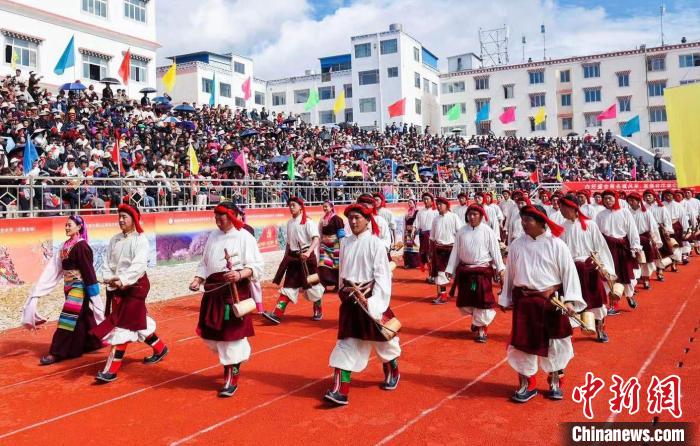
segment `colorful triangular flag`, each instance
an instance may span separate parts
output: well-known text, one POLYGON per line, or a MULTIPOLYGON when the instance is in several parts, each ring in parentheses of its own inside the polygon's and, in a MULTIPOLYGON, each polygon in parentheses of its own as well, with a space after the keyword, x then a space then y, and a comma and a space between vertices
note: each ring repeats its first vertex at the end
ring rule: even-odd
POLYGON ((174 59, 171 65, 167 72, 163 75, 162 80, 164 86, 167 92, 172 92, 173 89, 176 83, 176 79, 177 75, 176 72, 177 70, 175 61, 174 59))
POLYGON ((124 85, 128 85, 130 75, 130 71, 131 63, 130 65, 131 58, 130 47, 125 54, 120 66, 118 73, 122 80, 124 85))
POLYGON ((75 66, 74 36, 72 36, 65 49, 58 61, 54 69, 54 73, 58 75, 62 75, 66 68, 75 66))
POLYGON ((516 107, 514 106, 512 107, 507 107, 499 117, 500 122, 503 124, 507 124, 515 121, 516 120, 515 113, 516 107))
POLYGON ((608 109, 601 113, 597 116, 597 120, 600 121, 608 119, 612 119, 616 118, 617 115, 616 110, 616 104, 611 105, 608 109))
POLYGON ((315 107, 320 101, 318 91, 316 88, 314 88, 310 90, 309 96, 304 106, 305 111, 309 111, 315 107))
POLYGON ((403 116, 405 113, 405 105, 407 99, 403 98, 388 106, 388 112, 390 118, 394 117, 403 116))

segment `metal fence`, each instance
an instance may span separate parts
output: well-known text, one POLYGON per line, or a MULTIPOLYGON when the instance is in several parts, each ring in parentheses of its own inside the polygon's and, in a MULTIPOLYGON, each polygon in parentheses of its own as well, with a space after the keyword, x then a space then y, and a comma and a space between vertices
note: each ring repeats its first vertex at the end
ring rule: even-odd
MULTIPOLYGON (((119 178, 13 177, 0 177, 0 218, 16 218, 78 214, 101 214, 114 212, 118 204, 127 199, 145 212, 212 209, 219 202, 229 200, 248 208, 263 208, 284 206, 290 196, 299 196, 310 205, 318 205, 329 199, 337 204, 351 203, 362 193, 383 192, 390 203, 421 197, 424 192, 453 199, 463 190, 471 196, 480 191, 490 190, 499 193, 509 185, 490 183, 460 183, 438 184, 406 183, 384 183, 360 181, 340 181, 322 182, 300 181, 274 181, 158 178, 154 179, 119 178)), ((559 188, 560 183, 539 185, 546 189, 559 188)))

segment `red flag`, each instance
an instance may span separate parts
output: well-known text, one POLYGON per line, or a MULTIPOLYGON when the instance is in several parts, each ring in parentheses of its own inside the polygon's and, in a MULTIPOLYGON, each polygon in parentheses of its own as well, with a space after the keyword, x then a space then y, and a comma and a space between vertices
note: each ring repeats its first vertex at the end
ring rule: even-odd
POLYGON ((114 161, 118 166, 118 170, 120 174, 125 173, 121 160, 120 149, 119 151, 120 135, 119 130, 115 130, 115 141, 114 146, 112 152, 112 157, 114 161))
POLYGON ((616 118, 616 104, 614 104, 605 111, 599 114, 596 119, 600 121, 608 119, 612 119, 616 118))
POLYGON ((530 177, 530 181, 533 183, 539 183, 538 173, 537 168, 535 171, 531 173, 530 177))
POLYGON ((245 81, 243 82, 242 86, 242 90, 244 94, 244 100, 247 100, 246 101, 251 98, 252 94, 251 93, 251 77, 250 77, 245 81))
POLYGON ((248 172, 247 163, 244 152, 240 152, 240 153, 236 158, 235 160, 236 164, 240 166, 244 173, 244 176, 248 176, 248 172))
POLYGON ((118 73, 122 80, 124 85, 128 85, 128 81, 130 76, 130 62, 131 58, 130 47, 125 54, 120 66, 118 73))
POLYGON ((407 99, 403 98, 398 101, 388 106, 388 111, 390 119, 392 117, 403 116, 405 113, 405 104, 406 100, 407 99))
POLYGON ((516 121, 515 112, 516 107, 512 106, 514 107, 509 107, 505 109, 503 113, 499 116, 499 120, 504 124, 510 123, 516 121))

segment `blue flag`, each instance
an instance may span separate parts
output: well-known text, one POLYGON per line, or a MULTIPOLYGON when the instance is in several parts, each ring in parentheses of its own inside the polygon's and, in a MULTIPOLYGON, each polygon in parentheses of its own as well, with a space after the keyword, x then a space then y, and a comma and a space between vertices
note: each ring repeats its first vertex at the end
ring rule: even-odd
POLYGON ((612 180, 613 176, 612 164, 609 164, 608 167, 606 175, 606 179, 609 181, 612 180))
POLYGON ((23 165, 23 172, 25 176, 32 170, 34 162, 39 158, 35 147, 30 138, 28 138, 26 142, 24 150, 23 165))
POLYGON ((216 101, 216 76, 214 72, 213 78, 211 95, 209 101, 209 105, 213 107, 215 105, 216 101))
POLYGON ((74 41, 74 36, 72 36, 68 44, 60 58, 54 69, 55 74, 59 75, 63 74, 66 68, 75 66, 74 41))
POLYGON ((625 123, 621 130, 621 136, 628 137, 637 132, 640 132, 640 125, 639 114, 625 123))
POLYGON ((330 159, 329 157, 327 165, 328 164, 329 179, 333 179, 335 172, 334 162, 333 161, 331 157, 330 159))
POLYGON ((1 137, 4 138, 6 141, 6 145, 5 150, 8 155, 16 146, 16 145, 13 138, 11 137, 1 137))
POLYGON ((490 108, 490 103, 486 101, 478 111, 476 117, 476 123, 489 120, 490 108))

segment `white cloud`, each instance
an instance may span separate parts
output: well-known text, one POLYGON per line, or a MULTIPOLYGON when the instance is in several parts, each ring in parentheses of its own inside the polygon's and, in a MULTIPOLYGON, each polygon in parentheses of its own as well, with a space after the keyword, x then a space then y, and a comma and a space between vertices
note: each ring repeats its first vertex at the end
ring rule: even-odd
MULTIPOLYGON (((526 57, 542 59, 542 38, 539 25, 545 22, 547 33, 547 57, 557 57, 590 54, 614 50, 633 48, 641 44, 658 45, 660 41, 658 17, 653 15, 624 17, 610 17, 603 8, 564 7, 551 0, 502 0, 487 2, 477 2, 473 0, 358 0, 319 20, 312 19, 312 6, 305 0, 202 0, 195 2, 180 0, 159 1, 158 38, 163 46, 159 53, 160 57, 194 50, 231 51, 254 58, 257 78, 269 79, 302 74, 305 69, 318 69, 318 57, 351 52, 350 36, 386 30, 390 23, 401 22, 405 31, 420 41, 444 62, 447 56, 464 52, 479 53, 478 28, 495 28, 507 24, 510 29, 510 61, 517 64, 522 58, 521 35, 527 35, 526 57)), ((665 16, 666 43, 679 42, 682 35, 691 40, 700 40, 700 7, 686 5, 665 16)))

